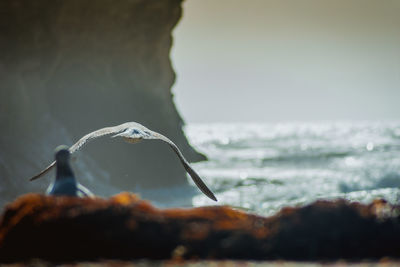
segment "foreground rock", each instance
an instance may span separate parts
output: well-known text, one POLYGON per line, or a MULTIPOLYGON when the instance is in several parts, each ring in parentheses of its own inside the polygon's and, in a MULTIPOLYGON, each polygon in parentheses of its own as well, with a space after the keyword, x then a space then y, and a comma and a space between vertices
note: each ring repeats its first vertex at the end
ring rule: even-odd
POLYGON ((24 195, 7 206, 0 223, 0 258, 2 262, 39 258, 51 261, 81 261, 107 259, 248 259, 259 260, 276 259, 309 260, 346 259, 358 260, 400 256, 400 234, 399 207, 392 206, 381 200, 368 205, 347 202, 340 200, 333 202, 320 201, 302 208, 286 208, 274 216, 266 218, 242 212, 226 207, 206 207, 190 209, 173 209, 161 210, 154 207, 148 202, 141 200, 134 194, 122 193, 109 199, 86 199, 62 197, 57 198, 35 194, 24 195))

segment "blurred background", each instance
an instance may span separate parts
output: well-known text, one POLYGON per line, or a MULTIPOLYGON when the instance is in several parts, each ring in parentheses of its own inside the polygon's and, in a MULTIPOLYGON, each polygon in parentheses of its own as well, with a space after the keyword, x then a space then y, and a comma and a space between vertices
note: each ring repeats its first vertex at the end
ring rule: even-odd
MULTIPOLYGON (((280 0, 241 0, 199 1, 184 1, 183 18, 175 29, 172 59, 178 78, 173 88, 175 102, 180 113, 188 124, 185 130, 192 144, 209 158, 208 162, 196 163, 196 167, 218 193, 220 202, 241 207, 264 214, 270 214, 287 205, 305 204, 318 199, 346 198, 351 200, 367 202, 380 197, 396 203, 399 199, 400 173, 400 47, 400 1, 343 0, 331 1, 304 0, 300 1, 280 0)), ((195 205, 212 204, 204 196, 194 198, 195 205)))
POLYGON ((252 0, 244 2, 239 0, 201 1, 188 0, 184 2, 184 11, 182 19, 175 29, 172 59, 177 75, 177 81, 174 86, 175 100, 181 114, 187 122, 260 122, 346 120, 376 120, 400 118, 400 39, 400 1, 346 0, 330 1, 304 0, 300 1, 282 0, 252 0))
MULTIPOLYGON (((135 120, 171 138, 179 146, 198 172, 217 196, 220 204, 227 204, 265 215, 271 214, 286 205, 302 205, 318 199, 344 198, 364 202, 381 197, 396 203, 400 198, 400 95, 400 1, 343 0, 331 1, 304 0, 300 1, 279 0, 204 0, 122 1, 114 2, 107 0, 35 1, 0 1, 0 124, 2 131, 0 138, 0 205, 4 204, 27 192, 44 192, 55 173, 31 184, 26 180, 52 162, 54 148, 61 144, 71 145, 82 136, 96 129, 135 120)), ((136 192, 160 206, 193 206, 213 204, 191 184, 174 153, 163 143, 147 142, 131 145, 105 138, 88 144, 78 155, 73 167, 79 181, 101 197, 124 191, 136 192)))

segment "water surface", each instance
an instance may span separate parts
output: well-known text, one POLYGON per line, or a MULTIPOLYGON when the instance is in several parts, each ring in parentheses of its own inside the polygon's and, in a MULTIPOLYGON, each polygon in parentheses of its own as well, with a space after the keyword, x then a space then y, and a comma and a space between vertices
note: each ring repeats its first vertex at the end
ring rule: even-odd
MULTIPOLYGON (((271 124, 192 124, 187 126, 185 131, 193 146, 208 157, 210 161, 193 164, 200 175, 215 192, 220 204, 227 204, 269 216, 284 206, 305 204, 320 199, 332 199, 340 197, 355 201, 368 202, 376 198, 384 198, 391 202, 399 202, 400 195, 400 122, 337 122, 333 123, 293 123, 271 124)), ((193 201, 195 206, 214 203, 202 195, 197 195, 193 201)))

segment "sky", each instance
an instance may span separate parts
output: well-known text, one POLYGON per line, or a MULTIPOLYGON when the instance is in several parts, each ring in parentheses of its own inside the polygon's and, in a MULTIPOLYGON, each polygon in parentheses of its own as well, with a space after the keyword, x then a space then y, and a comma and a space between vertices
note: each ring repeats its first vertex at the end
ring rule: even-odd
POLYGON ((183 6, 183 17, 173 32, 174 42, 171 55, 177 79, 173 88, 174 100, 181 115, 187 123, 232 122, 275 122, 298 121, 365 120, 400 120, 400 1, 396 0, 250 0, 185 0, 183 6))

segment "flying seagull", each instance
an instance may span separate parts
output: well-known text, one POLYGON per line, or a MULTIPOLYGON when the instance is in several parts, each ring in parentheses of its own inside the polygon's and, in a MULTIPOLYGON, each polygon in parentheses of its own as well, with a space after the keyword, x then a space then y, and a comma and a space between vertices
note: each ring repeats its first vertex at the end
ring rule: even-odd
POLYGON ((92 197, 94 196, 89 190, 79 183, 76 180, 70 166, 70 153, 67 146, 62 145, 56 148, 55 154, 56 170, 56 178, 54 182, 50 184, 45 194, 59 196, 67 196, 88 197, 92 197))
MULTIPOLYGON (((88 134, 83 137, 77 142, 68 149, 71 154, 79 150, 84 144, 93 139, 108 135, 114 135, 111 137, 122 137, 126 141, 130 143, 134 143, 138 142, 143 139, 157 139, 166 142, 173 150, 176 153, 185 169, 189 174, 195 183, 202 192, 212 200, 217 201, 216 197, 212 192, 206 185, 195 171, 191 167, 179 149, 171 140, 164 136, 147 128, 140 124, 135 122, 128 122, 112 127, 106 127, 92 132, 88 134)), ((30 181, 34 180, 46 173, 54 167, 57 161, 54 161, 47 167, 39 173, 31 178, 30 177, 30 181)))

